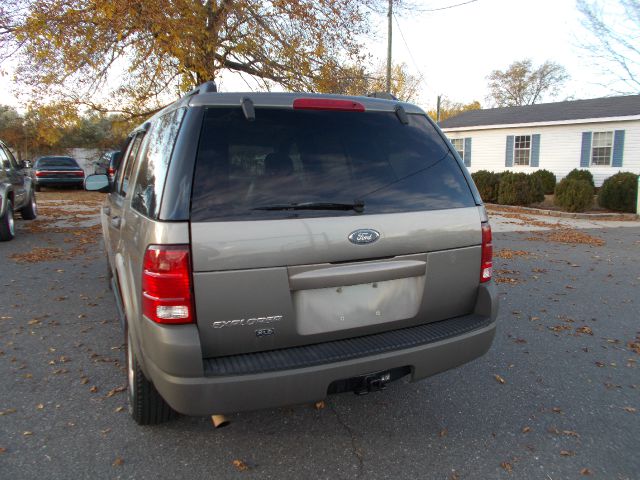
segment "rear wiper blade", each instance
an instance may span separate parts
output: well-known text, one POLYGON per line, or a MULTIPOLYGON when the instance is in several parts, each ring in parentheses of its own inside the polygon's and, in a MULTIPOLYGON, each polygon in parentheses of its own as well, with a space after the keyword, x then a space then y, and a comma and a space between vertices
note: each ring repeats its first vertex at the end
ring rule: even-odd
POLYGON ((317 202, 290 203, 280 204, 274 204, 255 207, 251 210, 266 210, 270 211, 285 210, 337 210, 346 211, 353 210, 361 214, 364 210, 364 202, 360 201, 356 201, 352 203, 317 202))

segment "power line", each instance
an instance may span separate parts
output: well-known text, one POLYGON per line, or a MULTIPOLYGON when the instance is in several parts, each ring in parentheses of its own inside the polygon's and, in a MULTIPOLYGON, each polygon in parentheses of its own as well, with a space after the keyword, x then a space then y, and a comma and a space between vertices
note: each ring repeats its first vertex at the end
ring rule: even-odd
POLYGON ((479 0, 468 0, 468 1, 456 4, 443 7, 428 9, 422 9, 418 8, 412 9, 412 11, 423 12, 433 12, 445 10, 455 8, 476 2, 479 0))
POLYGON ((395 14, 394 13, 393 17, 396 23, 401 38, 403 42, 415 69, 419 75, 419 81, 424 83, 427 88, 430 88, 430 86, 427 82, 424 74, 419 67, 410 49, 402 31, 400 24, 395 14))

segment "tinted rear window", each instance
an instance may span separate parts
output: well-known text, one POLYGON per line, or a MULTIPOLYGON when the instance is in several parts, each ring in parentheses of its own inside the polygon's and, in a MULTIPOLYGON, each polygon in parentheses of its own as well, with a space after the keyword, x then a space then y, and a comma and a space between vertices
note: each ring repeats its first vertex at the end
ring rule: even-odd
POLYGON ((423 115, 409 115, 409 125, 402 124, 393 112, 337 112, 281 109, 257 109, 255 122, 248 122, 239 108, 210 108, 206 112, 199 145, 192 196, 192 221, 265 219, 355 215, 362 214, 351 210, 264 210, 260 208, 283 204, 364 202, 364 215, 467 207, 475 205, 474 199, 457 162, 442 139, 423 115))
POLYGON ((67 157, 49 157, 47 158, 42 158, 37 161, 37 166, 44 167, 42 166, 51 167, 78 167, 77 162, 73 158, 67 157))

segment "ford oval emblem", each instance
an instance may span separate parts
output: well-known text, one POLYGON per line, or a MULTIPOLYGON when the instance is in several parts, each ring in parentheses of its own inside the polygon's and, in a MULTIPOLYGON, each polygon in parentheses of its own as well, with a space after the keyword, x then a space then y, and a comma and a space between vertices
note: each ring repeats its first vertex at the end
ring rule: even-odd
POLYGON ((354 244, 359 245, 369 244, 375 242, 380 238, 380 234, 378 231, 371 229, 360 229, 351 233, 348 237, 349 241, 354 244))

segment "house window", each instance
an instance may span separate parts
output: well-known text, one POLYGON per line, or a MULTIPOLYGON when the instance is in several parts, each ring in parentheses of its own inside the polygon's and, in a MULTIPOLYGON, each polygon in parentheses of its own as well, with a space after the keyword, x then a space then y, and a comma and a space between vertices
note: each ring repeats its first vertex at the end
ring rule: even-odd
POLYGON ((464 139, 462 138, 458 138, 456 139, 452 139, 451 142, 454 148, 457 152, 462 160, 464 161, 464 139))
POLYGON ((522 136, 515 136, 514 143, 514 165, 527 166, 530 164, 531 148, 531 135, 524 135, 522 136))
POLYGON ((607 166, 611 165, 611 161, 613 146, 613 134, 612 130, 607 132, 594 132, 592 137, 591 160, 591 165, 600 165, 607 166))

